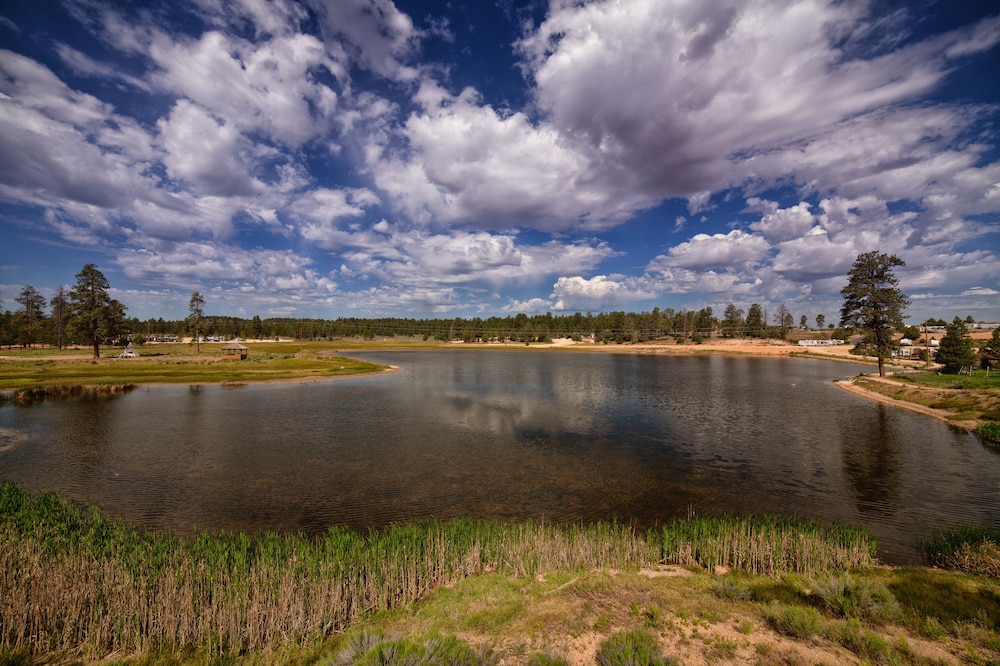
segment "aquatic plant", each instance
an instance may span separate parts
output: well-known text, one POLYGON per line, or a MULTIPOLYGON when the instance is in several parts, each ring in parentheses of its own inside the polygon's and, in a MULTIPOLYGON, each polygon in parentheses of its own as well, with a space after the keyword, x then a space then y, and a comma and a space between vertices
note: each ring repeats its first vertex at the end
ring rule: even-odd
POLYGON ((870 565, 875 542, 862 532, 779 519, 747 518, 699 519, 642 534, 618 523, 561 526, 532 522, 503 524, 464 520, 442 523, 408 524, 361 532, 337 526, 317 536, 277 533, 205 533, 184 540, 169 532, 139 531, 50 492, 33 498, 13 483, 0 484, 0 650, 81 655, 99 660, 107 655, 199 650, 209 657, 238 655, 283 645, 321 641, 380 611, 411 605, 437 587, 489 571, 527 580, 550 570, 635 569, 668 560, 712 566, 747 566, 759 571, 818 571, 870 565), (737 556, 741 547, 753 551, 748 557, 737 556))
POLYGON ((870 566, 875 562, 876 542, 866 528, 843 525, 824 526, 816 521, 800 520, 779 516, 724 515, 717 517, 695 517, 670 523, 660 530, 661 560, 684 564, 696 564, 710 568, 722 566, 770 576, 786 573, 814 573, 845 570, 870 566))
POLYGON ((924 550, 929 562, 939 567, 1000 578, 1000 528, 986 525, 961 524, 949 528, 936 530, 924 541, 924 550))
POLYGON ((1000 446, 1000 422, 992 421, 978 424, 975 431, 978 436, 993 446, 1000 446))

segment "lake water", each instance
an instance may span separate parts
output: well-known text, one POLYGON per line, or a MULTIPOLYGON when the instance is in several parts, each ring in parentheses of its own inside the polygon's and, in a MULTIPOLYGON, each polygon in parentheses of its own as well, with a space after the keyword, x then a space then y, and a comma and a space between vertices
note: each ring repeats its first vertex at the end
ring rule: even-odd
POLYGON ((831 380, 871 369, 857 365, 805 359, 451 350, 363 354, 365 360, 401 366, 397 373, 320 382, 221 386, 148 386, 116 398, 51 401, 28 407, 0 407, 0 479, 19 482, 30 490, 57 489, 138 526, 171 528, 183 533, 211 529, 319 531, 337 523, 362 528, 400 521, 462 517, 505 520, 531 518, 562 523, 616 518, 642 528, 693 513, 768 512, 867 525, 879 537, 882 559, 893 564, 919 562, 918 537, 933 527, 969 520, 1000 526, 1000 458, 973 436, 934 419, 860 398, 836 387, 831 380))

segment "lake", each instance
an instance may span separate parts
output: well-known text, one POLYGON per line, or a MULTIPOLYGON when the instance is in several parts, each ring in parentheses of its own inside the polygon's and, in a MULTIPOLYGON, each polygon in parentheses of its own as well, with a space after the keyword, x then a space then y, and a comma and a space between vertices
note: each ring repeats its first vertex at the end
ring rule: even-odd
POLYGON ((869 366, 796 358, 652 355, 455 349, 365 353, 364 360, 400 366, 399 372, 331 381, 235 386, 144 386, 124 396, 50 401, 28 407, 0 406, 0 479, 17 481, 33 493, 47 488, 95 505, 135 526, 173 529, 183 534, 213 529, 319 531, 337 523, 363 529, 401 521, 463 517, 499 520, 534 519, 562 523, 616 519, 642 528, 694 513, 768 512, 865 525, 879 538, 882 561, 898 564, 921 562, 917 540, 931 528, 968 520, 1000 526, 1000 458, 973 435, 922 415, 877 403, 836 388, 831 380, 871 370, 869 366))

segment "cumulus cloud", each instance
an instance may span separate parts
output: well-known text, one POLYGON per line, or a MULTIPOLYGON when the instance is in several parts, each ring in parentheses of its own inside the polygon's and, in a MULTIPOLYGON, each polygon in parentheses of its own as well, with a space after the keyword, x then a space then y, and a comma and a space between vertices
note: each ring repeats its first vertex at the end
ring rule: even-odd
POLYGON ((603 217, 606 203, 592 198, 586 190, 572 185, 585 177, 586 161, 551 128, 533 126, 522 112, 503 115, 488 105, 479 105, 479 95, 469 88, 454 97, 436 85, 426 82, 415 96, 424 108, 410 115, 400 133, 407 146, 407 151, 372 152, 372 166, 377 185, 389 193, 396 205, 413 220, 423 222, 457 222, 496 229, 527 227, 554 230, 575 226, 582 218, 603 217))
POLYGON ((328 43, 339 44, 343 39, 347 49, 359 65, 382 76, 401 81, 412 81, 418 77, 418 69, 406 63, 416 48, 421 36, 414 26, 411 18, 399 10, 391 0, 340 0, 336 2, 327 2, 320 0, 309 0, 308 4, 319 16, 321 30, 328 43))
POLYGON ((461 231, 448 234, 434 234, 413 228, 407 231, 394 230, 387 234, 367 232, 341 235, 340 243, 356 249, 344 253, 347 268, 351 274, 373 275, 393 284, 427 285, 434 284, 467 285, 482 283, 489 285, 536 283, 559 273, 588 271, 614 252, 604 243, 579 241, 571 243, 552 241, 537 245, 519 243, 514 235, 461 231))
POLYGON ((453 63, 427 61, 422 46, 446 44, 455 51, 469 39, 444 16, 423 18, 426 32, 390 0, 197 0, 177 10, 76 0, 66 8, 88 34, 59 33, 46 66, 22 54, 0 49, 0 201, 40 210, 33 223, 68 244, 110 249, 128 278, 188 287, 211 279, 277 308, 295 307, 305 297, 325 306, 358 308, 444 312, 451 308, 599 309, 684 294, 714 299, 813 302, 835 296, 855 255, 875 248, 904 257, 906 287, 917 293, 947 292, 981 308, 998 276, 994 218, 1000 210, 1000 162, 996 161, 995 106, 947 99, 946 78, 1000 44, 1000 16, 933 35, 906 6, 889 12, 876 5, 828 0, 552 2, 539 23, 520 22, 520 38, 505 56, 519 61, 526 83, 520 108, 486 104, 480 89, 451 87, 453 63))
POLYGON ((215 118, 204 109, 186 100, 182 100, 173 107, 169 118, 159 121, 158 126, 160 133, 159 140, 165 151, 164 163, 171 177, 184 180, 196 191, 206 194, 224 196, 240 196, 251 195, 263 189, 263 184, 252 177, 246 166, 253 161, 248 159, 251 148, 233 125, 215 118))
POLYGON ((340 68, 327 55, 322 42, 310 35, 299 34, 277 37, 262 43, 251 43, 217 31, 206 33, 196 40, 175 39, 163 33, 155 35, 147 53, 157 68, 151 76, 159 87, 186 97, 232 123, 242 132, 257 132, 271 140, 293 148, 329 132, 338 100, 337 93, 314 76, 316 69, 338 72, 340 68))
POLYGON ((737 229, 725 234, 697 234, 689 241, 677 245, 669 249, 669 258, 666 263, 675 267, 691 269, 724 268, 739 265, 751 265, 763 259, 769 248, 769 244, 763 237, 747 233, 737 229))

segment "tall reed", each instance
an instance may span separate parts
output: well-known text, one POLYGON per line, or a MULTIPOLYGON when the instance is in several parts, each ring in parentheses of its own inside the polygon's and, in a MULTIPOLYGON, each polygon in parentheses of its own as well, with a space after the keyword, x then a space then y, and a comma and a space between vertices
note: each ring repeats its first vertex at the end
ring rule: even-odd
POLYGON ((553 569, 594 568, 637 568, 665 560, 709 566, 723 564, 767 572, 861 566, 872 562, 858 555, 875 547, 862 533, 845 533, 781 519, 697 519, 641 534, 615 522, 563 527, 534 522, 503 524, 464 520, 445 523, 407 524, 363 532, 335 527, 320 535, 217 533, 183 540, 169 533, 138 531, 49 492, 33 498, 14 484, 0 484, 0 648, 99 659, 107 655, 196 650, 212 655, 238 655, 284 645, 308 644, 342 631, 370 613, 415 602, 437 586, 491 570, 522 578, 553 569), (770 533, 768 544, 756 535, 770 533))
POLYGON ((753 573, 771 576, 787 573, 809 574, 868 567, 874 565, 877 543, 865 528, 841 525, 825 527, 818 522, 778 516, 725 515, 718 517, 696 517, 672 522, 658 531, 662 559, 683 564, 696 564, 710 568, 721 566, 740 569, 753 573))

